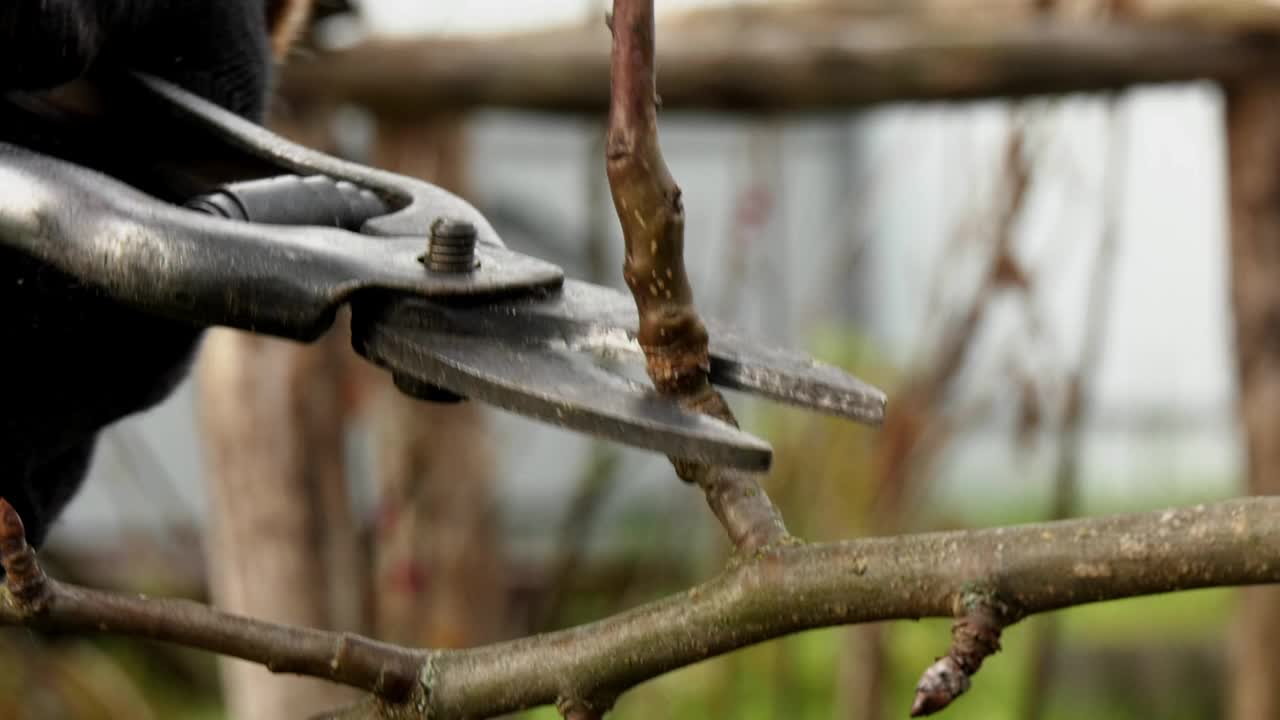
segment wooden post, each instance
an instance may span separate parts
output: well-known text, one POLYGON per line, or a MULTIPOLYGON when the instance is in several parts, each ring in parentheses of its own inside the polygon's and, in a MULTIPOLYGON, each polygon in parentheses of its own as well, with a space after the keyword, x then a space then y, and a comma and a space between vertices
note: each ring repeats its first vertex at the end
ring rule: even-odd
MULTIPOLYGON (((1227 87, 1227 121, 1229 152, 1232 301, 1234 306, 1240 412, 1246 435, 1248 451, 1247 492, 1256 495, 1280 494, 1280 77, 1261 76, 1227 87)), ((1266 587, 1241 590, 1232 649, 1231 715, 1234 720, 1272 720, 1280 716, 1280 666, 1275 657, 1280 644, 1280 588, 1266 587)))
MULTIPOLYGON (((347 414, 344 397, 345 357, 351 354, 348 334, 340 321, 329 335, 313 344, 301 344, 224 329, 213 330, 205 340, 195 374, 210 501, 210 584, 214 603, 222 609, 262 619, 331 630, 362 631, 369 568, 349 502, 344 450, 347 414)), ((272 673, 259 665, 221 658, 224 694, 230 717, 245 720, 305 717, 340 706, 355 696, 349 689, 312 679, 272 673)), ((303 114, 317 123, 277 121, 274 130, 312 146, 328 148, 322 111, 303 114)))
MULTIPOLYGON (((493 486, 496 474, 486 410, 477 403, 431 404, 404 396, 383 373, 371 397, 370 409, 378 469, 379 505, 375 535, 376 631, 381 639, 428 647, 461 647, 501 638, 505 613, 504 570, 494 507, 493 486)), ((378 120, 374 166, 433 182, 465 197, 465 143, 463 117, 441 116, 406 123, 384 118, 378 120)))
MULTIPOLYGON (((210 580, 214 603, 221 609, 271 621, 328 629, 354 629, 355 618, 339 618, 331 611, 332 585, 344 585, 359 591, 361 583, 343 566, 351 562, 355 541, 346 501, 346 481, 342 463, 341 420, 337 415, 337 385, 328 348, 298 347, 278 340, 219 329, 208 336, 199 368, 200 407, 209 479, 211 542, 210 580)), ((352 696, 349 690, 313 679, 273 674, 261 666, 223 658, 221 663, 225 696, 230 716, 244 720, 304 717, 341 705, 352 696)))
MULTIPOLYGON (((659 53, 664 111, 722 111, 739 113, 836 112, 879 103, 1007 98, 1114 90, 1136 85, 1201 80, 1232 81, 1280 69, 1280 46, 1258 39, 1280 31, 1280 8, 1263 0, 1165 0, 1160 8, 1130 9, 1113 22, 1065 18, 1032 22, 1033 0, 926 0, 930 8, 871 16, 834 3, 785 3, 703 11, 685 18, 666 18, 661 24, 659 53)), ((283 97, 299 100, 356 103, 385 115, 421 119, 435 113, 481 107, 501 107, 540 112, 602 114, 607 108, 610 87, 608 34, 576 26, 536 32, 469 38, 379 39, 291 62, 279 81, 283 97)))

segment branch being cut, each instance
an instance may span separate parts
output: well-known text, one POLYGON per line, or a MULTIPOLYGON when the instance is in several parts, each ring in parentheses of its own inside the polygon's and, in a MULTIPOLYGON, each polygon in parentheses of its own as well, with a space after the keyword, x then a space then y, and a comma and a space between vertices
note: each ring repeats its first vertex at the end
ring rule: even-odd
POLYGON ((662 393, 686 395, 702 390, 709 367, 707 332, 694 308, 692 291, 684 264, 684 214, 680 190, 669 172, 659 146, 656 117, 656 73, 654 63, 654 21, 652 0, 616 0, 611 25, 614 40, 611 71, 611 99, 607 145, 607 171, 612 195, 626 241, 624 277, 636 301, 639 314, 639 339, 647 358, 649 375, 662 393))
MULTIPOLYGON (((668 170, 659 145, 656 119, 655 20, 652 0, 615 0, 610 26, 613 37, 610 108, 606 151, 608 181, 625 240, 624 278, 635 299, 639 316, 638 338, 646 356, 648 373, 659 392, 677 397, 683 406, 732 424, 738 424, 725 400, 709 383, 708 334, 694 306, 693 294, 684 264, 684 213, 680 190, 668 170)), ((780 515, 756 479, 748 473, 673 460, 678 475, 687 482, 697 483, 704 490, 709 504, 739 550, 748 553, 790 539, 780 515)))
POLYGON ((554 702, 572 712, 600 712, 625 690, 659 675, 724 653, 795 632, 842 624, 927 617, 964 617, 983 602, 1001 608, 1001 622, 1012 623, 1028 615, 1086 603, 1200 588, 1280 583, 1280 497, 1258 497, 1166 511, 994 529, 864 539, 825 544, 778 546, 737 560, 719 576, 693 589, 587 625, 514 641, 462 650, 417 652, 356 637, 284 627, 230 616, 196 603, 157 600, 86 590, 45 579, 22 536, 21 525, 12 509, 0 503, 0 558, 8 574, 7 591, 0 595, 0 623, 61 630, 126 634, 226 653, 265 664, 273 670, 324 677, 382 694, 365 717, 446 719, 492 717, 554 702))

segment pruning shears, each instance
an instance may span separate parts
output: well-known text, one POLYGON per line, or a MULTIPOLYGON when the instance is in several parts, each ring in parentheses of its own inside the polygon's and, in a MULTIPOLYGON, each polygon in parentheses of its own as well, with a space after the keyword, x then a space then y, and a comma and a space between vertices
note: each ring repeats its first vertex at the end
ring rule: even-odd
MULTIPOLYGON (((144 75, 127 75, 57 94, 12 93, 0 105, 0 244, 28 253, 131 307, 205 326, 224 326, 308 343, 327 332, 342 307, 350 307, 353 348, 365 359, 389 371, 401 391, 423 400, 473 399, 548 423, 678 458, 757 471, 769 468, 772 450, 765 441, 726 423, 685 409, 609 363, 642 362, 634 303, 626 293, 566 277, 561 267, 508 248, 484 216, 468 202, 432 184, 344 160, 298 145, 167 82, 144 75)), ((882 421, 886 395, 865 382, 802 354, 760 344, 709 319, 712 384, 868 424, 882 421)))

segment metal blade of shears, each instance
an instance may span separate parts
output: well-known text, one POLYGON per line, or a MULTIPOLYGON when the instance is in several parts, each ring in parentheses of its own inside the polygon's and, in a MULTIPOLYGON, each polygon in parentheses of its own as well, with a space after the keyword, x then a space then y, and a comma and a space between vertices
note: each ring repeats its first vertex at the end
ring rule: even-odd
MULTIPOLYGON (((401 390, 414 394, 414 387, 437 388, 559 426, 682 459, 755 471, 768 470, 773 453, 767 443, 729 424, 683 408, 653 389, 598 365, 592 356, 548 337, 539 343, 525 338, 478 333, 473 329, 457 332, 432 322, 419 323, 405 319, 417 309, 423 318, 434 318, 436 309, 429 302, 395 300, 379 309, 359 304, 353 314, 353 343, 359 353, 392 372, 401 390)), ((432 397, 431 389, 422 396, 432 397)))
MULTIPOLYGON (((432 303, 429 309, 404 304, 390 322, 425 327, 444 333, 479 336, 531 345, 543 345, 641 364, 644 355, 636 337, 637 317, 633 299, 621 291, 567 278, 560 287, 521 297, 464 306, 432 303)), ((884 392, 840 369, 800 353, 764 345, 711 319, 707 319, 711 359, 710 379, 713 384, 870 425, 878 425, 884 418, 886 399, 884 392)))
MULTIPOLYGON (((804 354, 763 344, 711 317, 703 317, 709 335, 711 363, 710 379, 713 384, 803 408, 873 425, 883 422, 886 405, 886 393, 838 368, 818 361, 804 354)), ((574 342, 579 348, 605 354, 627 353, 640 357, 642 350, 636 337, 638 323, 633 298, 615 289, 567 279, 555 304, 528 305, 513 312, 543 313, 566 325, 576 326, 574 342)))
MULTIPOLYGON (((754 470, 767 470, 772 457, 768 444, 733 426, 681 408, 673 399, 657 394, 643 376, 643 352, 636 338, 636 311, 629 296, 614 289, 566 279, 561 286, 533 293, 471 302, 393 296, 355 305, 352 339, 358 352, 394 373, 402 390, 432 398, 441 389, 565 427, 690 460, 754 470)), ((885 399, 882 392, 841 370, 802 355, 757 344, 712 323, 711 332, 711 378, 714 384, 868 424, 878 424, 883 418, 885 399)))

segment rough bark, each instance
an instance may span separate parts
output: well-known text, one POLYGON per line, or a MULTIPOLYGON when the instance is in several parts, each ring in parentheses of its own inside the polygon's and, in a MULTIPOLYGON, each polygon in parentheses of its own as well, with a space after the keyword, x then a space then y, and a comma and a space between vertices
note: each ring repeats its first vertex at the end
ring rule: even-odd
MULTIPOLYGON (((1240 409, 1247 445, 1247 492, 1258 495, 1280 495, 1280 83, 1273 77, 1263 77, 1228 88, 1227 121, 1229 148, 1232 301, 1234 313, 1240 409)), ((1231 716, 1237 720, 1264 720, 1280 717, 1280 665, 1276 661, 1276 650, 1280 645, 1280 588, 1261 588, 1243 592, 1234 624, 1231 716)))
MULTIPOLYGON (((1219 13, 1211 3, 1195 12, 1165 12, 1163 22, 1143 22, 1150 14, 1130 14, 1131 20, 1105 23, 1095 21, 1011 22, 982 2, 980 11, 954 11, 874 17, 832 8, 781 8, 709 13, 698 22, 674 20, 662 24, 659 58, 663 73, 662 98, 664 109, 758 112, 827 111, 884 102, 957 100, 1111 90, 1137 84, 1233 79, 1280 70, 1280 46, 1251 34, 1280 31, 1274 12, 1229 25, 1240 34, 1221 33, 1211 21, 1219 13)), ((610 46, 595 29, 570 29, 460 40, 380 40, 290 63, 280 85, 286 97, 356 103, 389 115, 418 119, 443 110, 495 106, 528 110, 599 114, 608 109, 610 46)))

